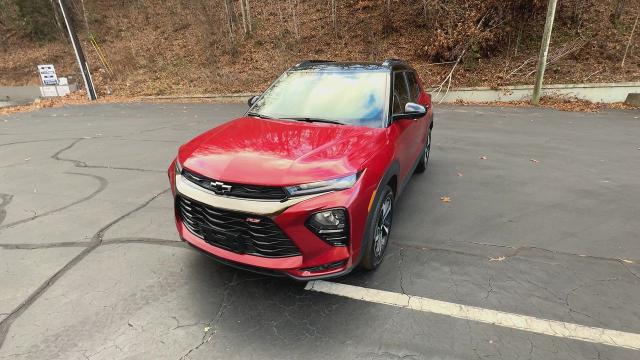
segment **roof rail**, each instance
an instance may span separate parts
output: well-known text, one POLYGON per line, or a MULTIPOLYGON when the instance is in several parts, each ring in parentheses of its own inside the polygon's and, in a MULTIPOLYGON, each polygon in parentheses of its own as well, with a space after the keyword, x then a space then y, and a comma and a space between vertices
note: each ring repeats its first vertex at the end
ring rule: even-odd
POLYGON ((305 60, 295 65, 295 67, 312 64, 323 63, 331 63, 335 61, 331 60, 327 60, 315 59, 311 59, 309 60, 305 60))
POLYGON ((406 61, 402 59, 392 58, 388 59, 385 59, 382 65, 387 66, 392 64, 393 63, 406 63, 406 61))

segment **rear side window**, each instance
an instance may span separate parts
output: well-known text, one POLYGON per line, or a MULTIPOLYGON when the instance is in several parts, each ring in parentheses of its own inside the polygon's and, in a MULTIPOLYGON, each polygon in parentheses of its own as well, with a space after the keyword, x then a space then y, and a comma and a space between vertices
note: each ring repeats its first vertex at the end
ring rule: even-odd
POLYGON ((406 72, 407 82, 409 88, 410 96, 410 101, 416 103, 417 103, 418 98, 420 93, 420 89, 414 72, 406 72))
POLYGON ((404 108, 406 103, 410 101, 410 94, 404 72, 394 72, 393 91, 393 114, 400 114, 404 112, 404 108))

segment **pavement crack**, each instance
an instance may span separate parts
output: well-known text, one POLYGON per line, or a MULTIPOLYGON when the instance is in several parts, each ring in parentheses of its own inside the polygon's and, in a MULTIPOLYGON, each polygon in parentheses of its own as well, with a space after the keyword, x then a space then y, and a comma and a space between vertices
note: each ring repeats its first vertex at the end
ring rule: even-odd
POLYGON ((41 244, 37 243, 25 244, 24 243, 18 244, 0 244, 0 248, 7 250, 27 250, 44 249, 51 248, 74 247, 83 247, 87 246, 88 242, 77 241, 75 242, 67 242, 47 243, 41 244))
MULTIPOLYGON (((202 322, 198 322, 187 324, 181 324, 180 320, 175 316, 169 316, 176 322, 176 326, 170 329, 172 331, 180 328, 191 327, 199 325, 205 325, 207 324, 202 322)), ((133 327, 130 323, 128 324, 133 327)))
MULTIPOLYGON (((547 252, 557 255, 575 256, 583 258, 606 261, 624 262, 622 259, 618 258, 590 255, 581 254, 562 251, 553 250, 535 246, 525 246, 515 247, 507 245, 495 244, 470 241, 463 241, 449 240, 449 242, 456 243, 470 244, 474 245, 507 249, 513 250, 511 253, 504 255, 505 259, 520 255, 522 251, 531 250, 535 250, 547 252)), ((486 257, 486 256, 454 249, 433 247, 396 241, 394 245, 425 251, 440 251, 476 257, 486 257)), ((626 261, 630 261, 634 263, 640 263, 640 259, 627 258, 626 261)))
POLYGON ((59 161, 69 162, 73 163, 76 167, 86 167, 86 163, 83 162, 78 160, 62 158, 60 156, 62 153, 70 149, 80 142, 89 138, 77 138, 70 144, 63 148, 59 150, 50 157, 53 159, 59 161))
POLYGON ((5 209, 9 204, 13 198, 13 195, 9 194, 0 193, 0 224, 3 224, 2 223, 6 217, 6 211, 5 209))
POLYGON ((640 275, 635 273, 635 272, 631 270, 631 269, 626 262, 622 260, 618 260, 618 261, 627 271, 628 272, 634 277, 639 280, 640 280, 640 275))
POLYGON ((407 294, 404 287, 404 270, 403 266, 404 258, 404 253, 402 248, 401 247, 399 251, 400 255, 399 269, 400 277, 400 286, 402 294, 407 294))
POLYGON ((154 195, 149 199, 140 205, 115 219, 97 231, 82 251, 56 272, 50 277, 33 292, 4 319, 0 323, 0 348, 1 348, 12 324, 19 317, 41 296, 66 273, 102 244, 103 239, 105 232, 119 222, 131 215, 147 206, 158 197, 168 192, 170 189, 168 188, 154 195))
POLYGON ((164 170, 146 169, 142 168, 122 167, 113 166, 97 165, 90 165, 83 161, 75 159, 64 158, 60 157, 62 153, 70 149, 80 142, 84 140, 91 139, 96 139, 92 137, 88 137, 86 138, 79 138, 77 139, 67 146, 61 149, 51 156, 52 159, 59 161, 70 162, 76 167, 83 168, 106 169, 119 170, 134 171, 145 172, 164 173, 164 170))
POLYGON ((487 300, 491 294, 495 292, 492 282, 494 279, 492 275, 488 280, 488 289, 485 295, 484 297, 483 295, 483 300, 487 300))
POLYGON ((228 299, 230 291, 234 286, 238 284, 237 279, 237 272, 234 272, 232 280, 224 287, 223 297, 215 317, 207 323, 205 329, 205 333, 202 338, 200 342, 195 346, 191 348, 183 355, 178 360, 184 360, 188 358, 192 352, 197 350, 204 345, 212 340, 214 335, 217 331, 217 324, 221 319, 228 305, 228 299))
POLYGON ((130 171, 147 172, 160 173, 164 173, 165 171, 164 170, 146 169, 141 168, 121 167, 110 166, 98 165, 90 165, 86 164, 80 167, 87 168, 100 169, 121 170, 130 171))
POLYGON ((75 138, 55 138, 51 139, 31 140, 23 141, 19 141, 8 143, 6 143, 0 144, 0 147, 8 146, 12 145, 25 144, 43 142, 48 142, 59 141, 77 139, 75 138))
POLYGON ((33 216, 2 225, 0 226, 0 230, 12 227, 28 222, 35 220, 42 217, 54 214, 67 209, 73 206, 89 200, 96 196, 98 194, 106 189, 108 182, 106 178, 97 175, 80 173, 69 172, 65 172, 65 174, 69 174, 82 176, 91 177, 98 180, 99 184, 98 188, 88 195, 82 198, 61 207, 54 209, 38 214, 34 214, 33 216))
POLYGON ((121 238, 115 238, 103 239, 102 245, 107 246, 107 245, 124 244, 143 244, 154 245, 169 246, 181 248, 187 248, 188 246, 185 242, 167 239, 154 238, 142 237, 123 237, 121 238))

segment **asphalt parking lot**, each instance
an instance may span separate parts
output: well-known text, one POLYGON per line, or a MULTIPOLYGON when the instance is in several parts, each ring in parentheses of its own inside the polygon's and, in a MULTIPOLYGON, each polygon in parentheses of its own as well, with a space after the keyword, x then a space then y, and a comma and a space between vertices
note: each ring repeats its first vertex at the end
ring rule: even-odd
POLYGON ((384 264, 374 273, 359 271, 331 282, 435 300, 558 322, 568 329, 574 323, 602 333, 610 340, 584 341, 559 331, 530 332, 528 323, 516 328, 430 310, 415 310, 304 289, 306 285, 226 268, 178 241, 174 226, 166 170, 179 145, 205 130, 244 112, 244 105, 178 104, 117 104, 55 108, 0 117, 0 359, 485 359, 640 359, 636 334, 640 334, 640 113, 629 111, 610 111, 593 114, 556 112, 552 110, 478 107, 437 107, 432 152, 428 173, 414 177, 399 201, 390 245, 384 264), (627 334, 628 342, 618 344, 619 334, 627 334))

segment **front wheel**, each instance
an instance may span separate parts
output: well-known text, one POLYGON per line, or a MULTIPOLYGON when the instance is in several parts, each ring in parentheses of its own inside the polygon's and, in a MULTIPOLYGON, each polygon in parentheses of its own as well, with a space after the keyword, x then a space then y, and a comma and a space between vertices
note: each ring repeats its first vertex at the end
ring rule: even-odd
POLYGON ((374 217, 370 223, 368 231, 367 247, 365 248, 361 266, 368 270, 373 270, 377 268, 383 260, 384 254, 388 244, 393 217, 394 194, 392 190, 387 184, 382 191, 374 208, 374 217))
POLYGON ((431 140, 431 129, 429 129, 429 133, 428 134, 426 143, 420 159, 417 166, 416 165, 415 173, 422 173, 426 171, 429 159, 430 154, 431 140))

